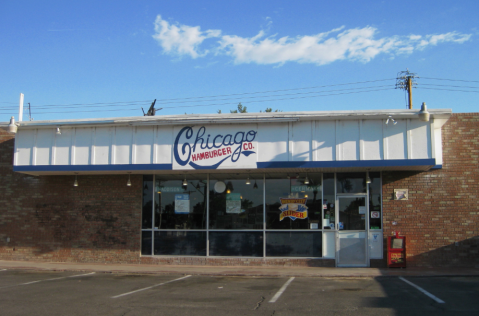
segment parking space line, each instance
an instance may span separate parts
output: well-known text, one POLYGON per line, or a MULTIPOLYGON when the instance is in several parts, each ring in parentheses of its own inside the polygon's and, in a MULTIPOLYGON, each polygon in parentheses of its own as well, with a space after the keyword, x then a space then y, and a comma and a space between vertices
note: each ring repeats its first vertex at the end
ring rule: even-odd
POLYGON ((280 289, 273 297, 269 302, 270 303, 274 303, 283 293, 289 285, 295 278, 296 277, 291 277, 280 289))
POLYGON ((158 284, 148 287, 125 293, 116 296, 110 297, 113 298, 117 298, 132 294, 142 291, 150 289, 156 287, 166 284, 170 283, 191 277, 191 275, 189 275, 176 279, 172 280, 158 284))
POLYGON ((39 280, 25 283, 18 285, 27 285, 41 282, 48 281, 63 279, 77 277, 89 275, 95 274, 95 272, 91 272, 86 274, 76 275, 64 277, 55 278, 43 280, 39 280))
POLYGON ((78 275, 69 276, 63 277, 53 278, 51 279, 39 280, 25 283, 14 285, 4 287, 0 287, 0 289, 4 288, 8 288, 10 287, 28 285, 33 284, 46 281, 50 281, 63 279, 70 278, 78 277, 95 274, 95 272, 92 272, 90 273, 78 275))
POLYGON ((426 295, 437 302, 437 303, 441 303, 441 304, 445 303, 445 302, 432 294, 428 292, 422 288, 411 282, 407 280, 402 277, 400 277, 398 278, 410 285, 414 287, 420 291, 424 294, 426 295))
POLYGON ((0 269, 0 271, 6 271, 8 269, 0 269))

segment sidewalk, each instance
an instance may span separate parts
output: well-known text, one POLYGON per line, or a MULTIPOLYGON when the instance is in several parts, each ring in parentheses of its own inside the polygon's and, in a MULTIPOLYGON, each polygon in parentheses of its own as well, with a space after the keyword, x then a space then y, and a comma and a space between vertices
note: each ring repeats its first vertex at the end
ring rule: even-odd
POLYGON ((229 266, 194 266, 178 265, 112 264, 84 263, 65 263, 0 260, 0 269, 17 270, 58 271, 78 271, 108 273, 128 273, 151 274, 180 274, 216 276, 239 276, 262 277, 356 277, 392 277, 396 276, 419 277, 472 276, 479 276, 479 269, 471 268, 410 268, 400 269, 396 268, 392 269, 382 268, 336 268, 314 267, 277 267, 271 266, 267 267, 229 266))

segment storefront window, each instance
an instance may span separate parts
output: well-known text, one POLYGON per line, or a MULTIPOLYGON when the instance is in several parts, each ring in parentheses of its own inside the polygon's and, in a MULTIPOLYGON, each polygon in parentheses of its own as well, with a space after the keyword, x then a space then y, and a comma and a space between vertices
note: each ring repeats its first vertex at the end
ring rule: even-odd
POLYGON ((266 232, 266 256, 271 257, 322 257, 322 232, 300 232, 266 232))
POLYGON ((255 231, 243 232, 238 231, 228 232, 213 231, 209 233, 210 243, 210 256, 233 256, 256 257, 263 257, 263 232, 253 232, 255 231))
POLYGON ((157 175, 155 187, 155 212, 154 225, 155 229, 206 229, 206 223, 207 213, 206 206, 206 195, 207 189, 206 184, 206 180, 187 180, 185 186, 182 180, 168 180, 168 178, 158 177, 157 175))
POLYGON ((366 193, 366 172, 359 172, 357 173, 337 173, 337 181, 336 185, 338 194, 347 193, 352 193, 350 194, 359 193, 366 193))
POLYGON ((381 229, 382 218, 381 203, 381 174, 377 172, 370 172, 371 183, 366 185, 366 172, 348 173, 308 173, 293 174, 277 173, 263 174, 209 174, 200 174, 185 179, 184 175, 166 175, 144 176, 141 245, 141 255, 208 256, 279 257, 306 257, 317 258, 322 257, 323 231, 333 230, 339 222, 343 223, 344 229, 355 230, 365 230, 365 213, 356 212, 366 204, 366 192, 369 196, 369 219, 370 229, 381 229), (339 207, 339 219, 335 210, 339 207))
POLYGON ((151 255, 152 253, 152 231, 142 231, 141 237, 142 235, 141 250, 141 254, 144 255, 151 255))
POLYGON ((336 221, 335 218, 335 186, 334 173, 324 173, 323 176, 323 218, 323 229, 334 229, 336 221))
POLYGON ((142 218, 142 229, 152 229, 152 218, 153 214, 152 211, 153 189, 153 176, 149 175, 143 177, 143 195, 142 218))
POLYGON ((206 256, 206 231, 154 231, 154 255, 179 255, 202 256, 206 256))
POLYGON ((257 175, 249 178, 239 179, 230 179, 219 176, 214 176, 215 179, 210 179, 209 207, 210 211, 209 217, 210 229, 248 229, 250 230, 263 229, 263 175, 257 175))
POLYGON ((321 174, 303 174, 295 176, 289 179, 284 179, 271 177, 266 180, 266 203, 267 229, 321 229, 322 207, 322 203, 321 174), (305 183, 307 178, 310 183, 305 183))
POLYGON ((381 205, 381 176, 379 172, 370 172, 369 174, 371 179, 371 183, 369 185, 369 199, 370 221, 370 229, 381 229, 382 218, 381 205))

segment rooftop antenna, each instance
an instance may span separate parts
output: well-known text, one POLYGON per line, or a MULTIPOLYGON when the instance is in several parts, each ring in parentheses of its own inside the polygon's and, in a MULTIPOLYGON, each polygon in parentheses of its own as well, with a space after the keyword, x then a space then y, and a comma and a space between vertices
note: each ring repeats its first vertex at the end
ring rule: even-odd
POLYGON ((33 118, 31 116, 31 107, 29 102, 28 104, 29 116, 29 120, 32 121, 33 121, 33 118))
POLYGON ((156 98, 152 103, 147 113, 145 115, 145 113, 143 109, 142 107, 142 109, 143 115, 146 116, 155 116, 156 112, 162 109, 163 108, 155 109, 154 106, 156 102, 156 98))
POLYGON ((396 89, 401 89, 405 90, 408 94, 409 100, 409 104, 408 108, 411 109, 413 108, 412 101, 412 91, 413 85, 417 85, 417 84, 414 79, 419 77, 416 73, 412 73, 407 69, 406 71, 402 71, 397 74, 396 83, 396 89))

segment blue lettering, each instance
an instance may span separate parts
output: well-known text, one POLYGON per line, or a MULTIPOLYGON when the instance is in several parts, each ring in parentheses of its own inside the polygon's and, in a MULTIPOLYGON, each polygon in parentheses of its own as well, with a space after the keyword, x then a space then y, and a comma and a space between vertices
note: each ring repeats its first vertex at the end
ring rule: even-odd
MULTIPOLYGON (((189 162, 190 158, 192 152, 190 144, 187 142, 184 143, 182 147, 182 155, 185 155, 187 147, 188 149, 188 155, 186 160, 182 160, 178 152, 178 144, 181 137, 184 132, 185 134, 186 139, 190 139, 193 135, 193 129, 190 127, 185 127, 180 130, 175 140, 174 147, 174 155, 175 159, 179 165, 184 166, 189 162)), ((193 151, 194 153, 194 149, 193 147, 193 151)))
POLYGON ((234 144, 233 142, 232 144, 232 135, 228 134, 226 135, 225 136, 222 143, 225 146, 230 146, 234 144), (226 142, 227 138, 229 139, 228 142, 226 142))
POLYGON ((202 137, 205 133, 205 129, 206 130, 204 126, 202 126, 198 131, 197 133, 195 142, 193 148, 193 152, 196 152, 196 146, 199 140, 201 140, 201 144, 200 147, 201 149, 205 149, 206 147, 203 146, 204 141, 202 137), (200 132, 202 132, 201 136, 200 133, 200 132))
POLYGON ((258 132, 256 132, 252 130, 251 130, 247 133, 246 137, 246 141, 248 142, 252 142, 254 140, 257 133, 258 132), (250 139, 249 139, 248 135, 249 137, 251 134, 252 138, 250 139))
POLYGON ((222 138, 222 135, 218 134, 220 135, 215 136, 215 138, 213 140, 213 147, 215 148, 219 148, 221 147, 221 143, 218 145, 216 145, 216 139, 218 138, 222 138))

